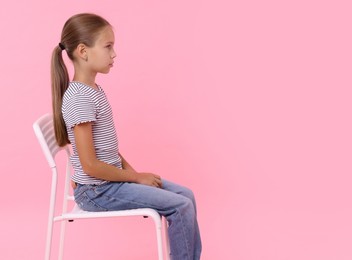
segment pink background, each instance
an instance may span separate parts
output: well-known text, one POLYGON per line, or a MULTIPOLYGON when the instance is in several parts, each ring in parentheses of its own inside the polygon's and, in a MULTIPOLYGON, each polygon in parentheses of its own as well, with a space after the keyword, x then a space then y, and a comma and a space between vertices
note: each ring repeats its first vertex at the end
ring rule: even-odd
MULTIPOLYGON (((202 259, 275 260, 317 259, 321 260, 352 259, 352 176, 351 72, 352 68, 351 5, 349 0, 241 1, 220 0, 170 1, 155 0, 141 1, 28 1, 3 1, 0 11, 1 126, 0 131, 1 184, 0 259, 43 259, 48 211, 50 178, 49 170, 32 130, 32 122, 51 109, 49 68, 51 51, 58 42, 63 24, 71 14, 85 11, 94 12, 104 16, 115 26, 117 57, 115 66, 109 75, 100 76, 98 82, 105 88, 114 111, 122 152, 137 170, 151 171, 192 188, 197 196, 204 249, 202 259)), ((86 221, 69 224, 67 234, 66 259, 156 259, 155 239, 151 222, 140 218, 93 223, 86 221)))

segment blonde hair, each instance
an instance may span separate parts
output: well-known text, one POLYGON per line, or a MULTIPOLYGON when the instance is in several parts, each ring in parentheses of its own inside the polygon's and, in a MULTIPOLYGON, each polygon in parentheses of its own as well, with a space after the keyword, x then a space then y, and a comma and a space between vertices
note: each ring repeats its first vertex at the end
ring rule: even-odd
POLYGON ((74 60, 73 53, 77 46, 82 43, 89 47, 93 47, 100 31, 105 27, 111 25, 103 18, 95 14, 84 13, 73 16, 66 21, 63 28, 59 45, 54 48, 51 61, 51 82, 52 98, 53 120, 56 140, 59 146, 64 146, 70 143, 68 138, 66 126, 63 117, 61 108, 62 106, 62 98, 69 84, 69 75, 62 56, 62 51, 65 50, 70 60, 74 60))

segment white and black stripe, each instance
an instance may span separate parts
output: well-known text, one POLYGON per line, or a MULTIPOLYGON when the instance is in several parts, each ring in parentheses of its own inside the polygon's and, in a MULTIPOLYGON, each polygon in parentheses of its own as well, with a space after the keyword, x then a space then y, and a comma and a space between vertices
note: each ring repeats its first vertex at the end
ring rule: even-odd
POLYGON ((69 139, 72 145, 73 154, 70 159, 74 170, 74 175, 72 176, 72 180, 81 184, 100 184, 106 181, 89 176, 83 171, 77 152, 73 130, 73 127, 78 124, 86 122, 92 122, 92 129, 94 145, 97 158, 99 160, 122 169, 122 164, 121 159, 118 153, 118 141, 114 123, 112 111, 110 105, 102 88, 98 85, 98 90, 79 82, 71 82, 63 97, 62 110, 63 116, 67 129, 69 139))

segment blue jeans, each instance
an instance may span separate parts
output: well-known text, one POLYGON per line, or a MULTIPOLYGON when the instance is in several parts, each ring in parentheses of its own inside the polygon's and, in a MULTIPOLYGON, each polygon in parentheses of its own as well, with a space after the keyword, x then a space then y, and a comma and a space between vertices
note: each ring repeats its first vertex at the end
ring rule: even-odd
POLYGON ((162 188, 157 188, 139 184, 123 182, 110 182, 99 185, 78 185, 74 192, 75 200, 79 207, 87 211, 102 211, 121 210, 143 208, 153 208, 160 214, 166 217, 169 225, 168 229, 170 245, 171 256, 173 260, 196 260, 200 259, 201 249, 201 241, 197 218, 196 205, 193 193, 190 189, 162 179, 162 188))

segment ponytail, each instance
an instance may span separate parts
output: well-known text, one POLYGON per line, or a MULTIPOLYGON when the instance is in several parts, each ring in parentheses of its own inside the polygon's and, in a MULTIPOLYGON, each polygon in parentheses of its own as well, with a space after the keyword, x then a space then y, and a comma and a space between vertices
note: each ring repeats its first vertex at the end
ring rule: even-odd
POLYGON ((68 138, 66 126, 63 117, 61 108, 62 106, 62 99, 65 92, 68 87, 69 81, 69 77, 67 69, 62 56, 62 49, 58 46, 53 49, 51 64, 51 82, 52 98, 53 120, 56 140, 59 146, 64 146, 70 143, 68 138))

